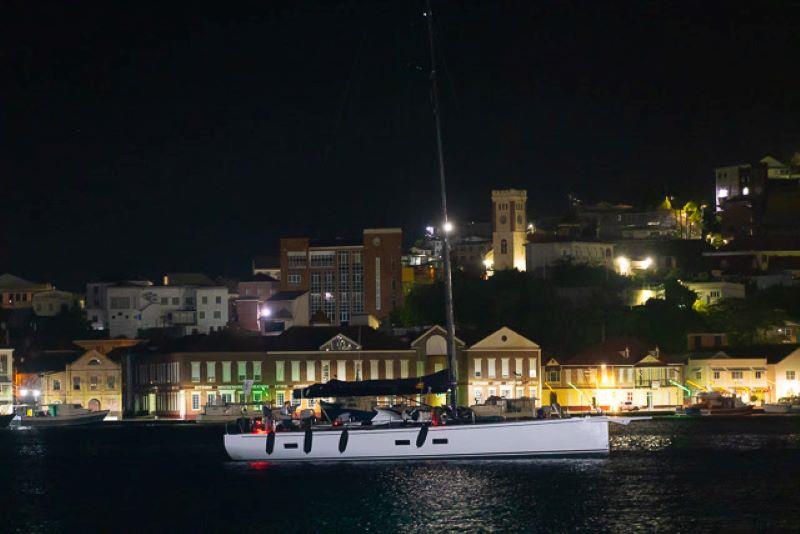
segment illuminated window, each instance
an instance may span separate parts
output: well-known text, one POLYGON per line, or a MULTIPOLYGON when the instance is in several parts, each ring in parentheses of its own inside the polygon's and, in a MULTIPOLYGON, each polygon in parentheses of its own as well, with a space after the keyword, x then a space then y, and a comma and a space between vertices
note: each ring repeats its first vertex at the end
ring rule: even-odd
POLYGON ((198 393, 193 393, 192 396, 192 410, 197 412, 200 408, 200 394, 198 393))
POLYGON ((254 361, 252 362, 253 370, 253 378, 254 382, 261 382, 262 378, 261 367, 261 362, 259 361, 254 361))
POLYGON ((473 360, 474 376, 477 377, 481 377, 482 375, 482 362, 481 358, 474 358, 473 360))
POLYGON ((52 389, 55 391, 60 391, 61 389, 61 384, 60 380, 56 379, 55 378, 52 382, 52 389))
POLYGON ((277 404, 282 405, 284 404, 285 400, 285 393, 281 391, 276 393, 276 398, 277 404))
POLYGON ((216 362, 213 362, 209 361, 206 366, 207 370, 207 382, 215 382, 216 380, 216 362))
POLYGON ((743 372, 741 371, 732 371, 732 379, 739 379, 739 380, 743 378, 743 372))
POLYGON ((98 389, 99 379, 97 376, 90 376, 90 390, 94 390, 93 391, 98 389))
POLYGON ((279 382, 283 382, 285 378, 284 377, 285 370, 284 361, 276 361, 276 381, 279 382))
POLYGON ((194 382, 200 382, 200 362, 191 362, 191 381, 194 382))

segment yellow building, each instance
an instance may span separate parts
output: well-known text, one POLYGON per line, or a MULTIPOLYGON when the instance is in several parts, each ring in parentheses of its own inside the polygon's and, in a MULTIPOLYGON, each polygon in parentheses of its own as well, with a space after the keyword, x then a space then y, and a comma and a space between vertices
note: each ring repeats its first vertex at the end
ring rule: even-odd
POLYGON ((110 410, 109 417, 120 417, 122 409, 122 372, 120 363, 92 348, 87 351, 48 351, 32 356, 25 357, 19 366, 17 374, 17 397, 21 404, 79 404, 91 410, 110 410))
POLYGON ((800 348, 795 344, 775 344, 746 347, 723 347, 715 350, 697 351, 690 353, 686 363, 685 378, 686 384, 694 394, 701 391, 717 391, 726 395, 735 395, 741 398, 743 402, 758 405, 775 402, 780 398, 800 395, 800 348))
POLYGON ((633 339, 613 339, 589 348, 572 357, 562 361, 554 357, 549 359, 544 367, 543 405, 551 405, 556 403, 572 411, 585 411, 593 409, 616 411, 636 408, 643 410, 672 410, 683 404, 686 389, 683 385, 683 362, 671 362, 656 348, 650 349, 643 342, 633 339))

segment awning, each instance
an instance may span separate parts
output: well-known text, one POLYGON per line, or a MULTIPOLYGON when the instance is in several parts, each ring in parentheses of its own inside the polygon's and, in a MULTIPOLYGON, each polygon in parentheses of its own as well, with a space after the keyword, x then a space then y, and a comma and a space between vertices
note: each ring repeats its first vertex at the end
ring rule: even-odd
POLYGON ((331 380, 325 383, 319 383, 303 388, 293 390, 293 399, 336 397, 362 397, 423 394, 434 393, 446 393, 449 389, 449 374, 446 369, 436 373, 421 377, 401 379, 393 379, 357 381, 349 381, 331 380))

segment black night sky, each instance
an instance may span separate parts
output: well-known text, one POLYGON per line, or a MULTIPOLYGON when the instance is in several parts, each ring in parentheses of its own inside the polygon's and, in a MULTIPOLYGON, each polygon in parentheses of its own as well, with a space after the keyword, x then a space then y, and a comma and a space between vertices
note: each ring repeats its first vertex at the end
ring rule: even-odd
MULTIPOLYGON (((423 2, 255 2, 249 3, 143 2, 0 2, 0 171, 3 203, 0 236, 0 270, 78 290, 84 281, 99 275, 194 270, 214 274, 246 272, 253 254, 274 252, 281 234, 356 235, 365 226, 401 226, 411 234, 436 217, 438 206, 423 2)), ((531 217, 558 213, 570 191, 585 199, 654 202, 661 194, 711 198, 714 166, 759 158, 768 153, 780 158, 800 148, 800 35, 798 2, 436 2, 450 202, 456 218, 488 219, 490 188, 527 187, 531 217)))

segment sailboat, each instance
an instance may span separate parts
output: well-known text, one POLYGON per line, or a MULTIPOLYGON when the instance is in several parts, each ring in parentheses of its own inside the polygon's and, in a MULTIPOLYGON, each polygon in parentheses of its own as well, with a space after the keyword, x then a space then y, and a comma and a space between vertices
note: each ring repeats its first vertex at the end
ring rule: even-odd
POLYGON ((277 431, 271 421, 241 421, 237 433, 225 433, 224 447, 232 459, 246 461, 292 462, 303 461, 362 461, 529 457, 547 455, 593 455, 609 453, 609 423, 629 424, 630 418, 600 416, 596 417, 542 419, 508 422, 477 423, 469 414, 469 409, 458 408, 455 334, 451 271, 443 149, 436 66, 433 14, 428 0, 426 13, 431 61, 431 78, 443 220, 443 256, 447 337, 448 369, 420 378, 347 382, 335 380, 294 391, 293 398, 366 397, 417 395, 443 393, 449 394, 449 407, 431 410, 428 417, 410 417, 404 413, 378 408, 371 420, 354 422, 338 419, 327 425, 314 425, 309 422, 298 432, 290 424, 288 430, 277 431))

